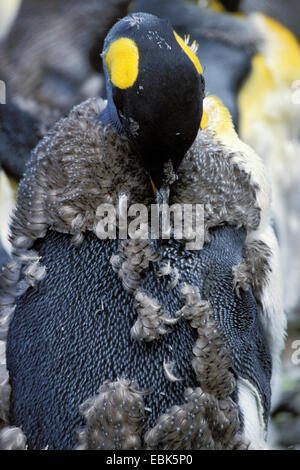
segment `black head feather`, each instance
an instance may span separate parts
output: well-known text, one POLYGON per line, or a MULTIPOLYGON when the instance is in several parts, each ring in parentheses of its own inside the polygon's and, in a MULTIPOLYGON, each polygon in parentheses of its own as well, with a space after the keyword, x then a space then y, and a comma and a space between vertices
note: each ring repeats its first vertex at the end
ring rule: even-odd
POLYGON ((150 14, 136 13, 121 20, 112 28, 106 37, 102 56, 105 70, 108 101, 107 109, 100 117, 105 123, 110 122, 119 130, 126 133, 136 153, 142 160, 157 188, 166 182, 165 165, 171 161, 175 172, 183 157, 195 139, 199 128, 202 115, 203 88, 202 69, 197 57, 176 34, 168 20, 160 19, 150 14), (111 48, 122 38, 126 38, 135 50, 138 59, 129 71, 133 73, 133 80, 122 81, 122 74, 126 75, 128 68, 120 66, 115 74, 111 67, 118 67, 114 61, 124 60, 124 54, 117 52, 111 65, 111 48))

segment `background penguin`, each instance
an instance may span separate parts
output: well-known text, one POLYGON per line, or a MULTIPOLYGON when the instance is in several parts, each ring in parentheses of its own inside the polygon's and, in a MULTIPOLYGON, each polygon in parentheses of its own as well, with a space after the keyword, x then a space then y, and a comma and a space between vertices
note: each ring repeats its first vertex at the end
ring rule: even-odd
POLYGON ((44 130, 42 120, 38 120, 34 115, 22 110, 13 103, 8 103, 0 106, 0 161, 3 168, 6 172, 14 181, 18 182, 24 174, 26 164, 29 159, 31 152, 46 132, 47 126, 44 130))
MULTIPOLYGON (((10 251, 10 245, 8 239, 8 230, 9 218, 15 203, 14 190, 3 168, 3 157, 3 128, 0 127, 0 153, 1 157, 0 170, 0 212, 2 220, 0 238, 0 267, 8 259, 10 251)), ((21 0, 13 0, 9 2, 6 0, 0 0, 0 41, 6 37, 17 15, 21 2, 21 0)), ((6 97, 2 97, 3 90, 1 87, 0 92, 0 124, 1 126, 2 115, 4 108, 3 101, 6 97)), ((5 159, 8 160, 7 153, 5 159)))
POLYGON ((243 11, 248 14, 252 12, 260 12, 271 17, 280 23, 291 31, 297 36, 298 40, 300 40, 299 18, 300 16, 300 3, 296 0, 286 0, 283 2, 280 0, 242 0, 241 6, 243 11))
MULTIPOLYGON (((239 132, 242 139, 253 147, 264 159, 268 173, 272 181, 273 195, 273 216, 277 234, 279 238, 282 256, 285 308, 292 322, 298 317, 299 297, 299 258, 300 254, 299 243, 299 209, 298 200, 299 174, 298 170, 299 138, 299 130, 298 81, 300 77, 300 50, 298 42, 292 31, 299 37, 299 3, 292 0, 286 2, 263 0, 258 2, 243 0, 238 7, 241 15, 257 37, 256 53, 251 60, 251 66, 246 79, 242 85, 237 96, 239 117, 239 132)), ((220 12, 228 9, 219 2, 208 2, 208 7, 220 12)))
MULTIPOLYGON (((41 2, 34 0, 0 0, 0 79, 6 82, 7 104, 0 106, 0 160, 2 168, 1 173, 1 216, 8 222, 18 181, 22 176, 31 151, 62 114, 83 98, 99 93, 102 81, 100 74, 94 75, 94 48, 96 44, 100 52, 105 34, 117 17, 125 15, 128 1, 116 0, 107 4, 92 0, 82 6, 82 2, 41 2), (81 34, 81 26, 86 33, 81 34), (83 27, 88 22, 89 28, 83 27)), ((5 231, 6 224, 3 223, 1 231, 3 243, 1 260, 7 257, 8 235, 5 231)), ((97 63, 102 63, 97 56, 97 63)))
POLYGON ((101 64, 99 57, 105 35, 116 20, 126 14, 129 0, 113 0, 109 2, 98 0, 89 0, 85 2, 78 0, 69 0, 62 2, 58 0, 45 1, 33 0, 27 0, 22 2, 16 19, 9 33, 2 42, 0 48, 1 79, 8 83, 7 98, 11 99, 17 95, 51 107, 66 112, 74 105, 91 96, 95 96, 100 93, 103 82, 100 72, 101 64), (95 65, 95 56, 98 62, 95 65))
MULTIPOLYGON (((296 37, 280 23, 260 13, 249 14, 249 19, 263 39, 258 50, 252 61, 251 72, 239 96, 240 122, 240 131, 242 138, 264 157, 266 167, 272 182, 273 194, 272 215, 279 240, 282 262, 284 307, 288 316, 288 339, 283 356, 280 386, 281 392, 274 401, 275 407, 273 413, 272 426, 273 446, 286 448, 288 442, 298 444, 295 430, 299 423, 300 408, 296 409, 291 403, 297 403, 297 399, 292 400, 293 393, 297 398, 297 385, 299 381, 299 372, 291 360, 294 352, 293 346, 299 337, 299 275, 300 271, 299 220, 299 114, 298 86, 300 75, 300 48, 296 37), (284 432, 289 428, 289 433, 284 432)), ((280 2, 269 2, 267 12, 276 14, 277 19, 291 25, 297 16, 298 3, 289 2, 279 5, 280 2), (289 23, 288 19, 292 12, 293 20, 289 23)), ((261 2, 259 10, 264 10, 267 2, 261 2)), ((255 2, 248 6, 248 10, 255 9, 255 2)))
MULTIPOLYGON (((11 388, 10 422, 23 428, 30 448, 73 448, 76 444, 75 430, 87 420, 87 426, 79 434, 80 447, 105 448, 242 448, 263 446, 270 406, 272 362, 276 363, 283 342, 284 324, 276 282, 279 273, 276 240, 269 222, 269 190, 261 161, 235 134, 229 113, 216 98, 204 98, 203 130, 198 132, 202 111, 202 68, 195 54, 173 31, 169 24, 150 15, 137 14, 123 19, 109 33, 104 48, 108 101, 106 112, 102 100, 92 99, 73 109, 68 117, 60 121, 36 148, 20 186, 18 203, 11 228, 14 256, 1 277, 6 293, 2 298, 3 312, 11 321, 8 334, 7 357, 11 388), (128 194, 131 202, 142 202, 148 206, 154 201, 149 173, 157 188, 170 182, 170 203, 199 203, 204 205, 205 243, 202 251, 187 252, 182 242, 172 239, 158 244, 143 240, 99 240, 97 209, 101 203, 119 204, 120 196, 128 194), (142 117, 135 118, 136 102, 140 98, 148 108, 148 130, 158 122, 160 131, 171 132, 170 123, 176 123, 173 139, 167 140, 153 132, 153 137, 161 138, 164 154, 170 156, 173 171, 151 160, 139 137, 142 117), (165 97, 170 122, 162 121, 157 107, 165 97), (174 143, 182 148, 182 160, 171 152, 174 143), (156 82, 148 71, 152 65, 162 79, 156 82), (187 418, 178 427, 178 414, 187 418), (171 92, 177 99, 174 103, 168 99, 171 92), (156 62, 169 64, 166 68, 156 66, 156 62), (16 301, 14 314, 9 309, 16 301), (206 419, 198 409, 207 411, 206 419), (176 170, 178 179, 170 178, 176 170), (78 411, 81 402, 83 418, 78 411), (27 373, 34 366, 35 374, 27 373), (134 424, 129 418, 134 413, 134 424)), ((3 336, 8 325, 2 324, 3 336)))
POLYGON ((253 57, 251 71, 241 91, 238 99, 240 114, 240 136, 247 142, 263 157, 272 182, 273 192, 273 215, 279 237, 282 254, 284 277, 284 290, 285 308, 291 317, 299 302, 299 259, 300 253, 299 240, 299 211, 298 198, 299 178, 299 106, 297 100, 297 81, 300 76, 300 46, 294 35, 284 27, 274 20, 259 13, 249 15, 249 20, 257 30, 263 39, 257 54, 253 57))
POLYGON ((0 152, 1 174, 0 212, 2 219, 1 232, 0 267, 9 254, 9 247, 7 226, 14 202, 17 183, 23 175, 26 163, 29 159, 30 152, 61 115, 63 111, 90 94, 94 95, 94 87, 98 91, 101 84, 101 77, 93 79, 92 66, 88 61, 86 48, 92 50, 95 43, 100 41, 99 48, 107 30, 118 16, 122 16, 126 11, 127 2, 122 0, 111 2, 109 7, 98 1, 81 6, 73 2, 41 2, 33 0, 0 0, 0 80, 5 81, 7 94, 6 103, 0 105, 0 152), (80 27, 89 17, 97 22, 97 31, 93 31, 90 37, 80 35, 80 27), (83 84, 83 71, 85 70, 87 82, 81 91, 76 90, 76 76, 79 70, 81 74, 77 83, 83 84), (80 53, 74 42, 74 37, 79 40, 84 51, 84 59, 80 60, 80 53), (68 34, 72 37, 68 45, 68 34), (68 32, 73 26, 73 32, 68 32), (74 12, 73 23, 71 17, 74 12), (61 68, 56 70, 55 65, 61 68), (64 60, 60 59, 65 54, 64 60), (79 32, 75 33, 77 27, 79 32))

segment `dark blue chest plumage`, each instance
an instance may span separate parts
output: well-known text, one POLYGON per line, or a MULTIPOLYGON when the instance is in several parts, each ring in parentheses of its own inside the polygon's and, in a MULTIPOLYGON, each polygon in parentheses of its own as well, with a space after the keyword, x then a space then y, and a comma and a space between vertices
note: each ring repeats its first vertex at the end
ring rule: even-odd
MULTIPOLYGON (((12 389, 11 402, 11 423, 21 426, 27 437, 29 448, 70 449, 76 447, 76 430, 84 423, 78 409, 81 403, 96 393, 100 385, 107 379, 112 380, 122 377, 136 381, 140 389, 150 391, 145 397, 145 406, 153 411, 146 414, 145 430, 154 425, 158 416, 173 405, 183 403, 183 393, 186 388, 199 386, 191 364, 193 356, 192 349, 198 334, 183 317, 168 333, 149 343, 135 341, 130 334, 130 330, 137 318, 133 297, 123 287, 109 260, 118 250, 118 241, 99 241, 93 233, 87 233, 82 244, 77 248, 73 246, 69 236, 49 231, 46 237, 35 246, 42 258, 41 263, 47 266, 47 277, 35 288, 31 288, 19 299, 9 330, 7 349, 7 360, 12 389), (184 380, 177 382, 170 382, 163 373, 163 361, 175 363, 175 374, 184 380)), ((213 231, 211 242, 200 252, 184 250, 184 246, 174 241, 166 241, 163 249, 163 258, 171 261, 172 266, 177 268, 180 274, 180 281, 173 290, 168 289, 168 278, 155 276, 159 265, 152 263, 142 279, 141 288, 167 308, 172 317, 183 305, 179 284, 185 282, 198 286, 204 298, 211 301, 216 321, 223 327, 226 339, 233 348, 233 368, 236 375, 243 375, 258 387, 266 410, 269 410, 271 361, 262 329, 257 316, 257 307, 251 292, 243 293, 240 300, 233 293, 231 267, 240 262, 244 234, 240 234, 229 227, 224 227, 213 231)))

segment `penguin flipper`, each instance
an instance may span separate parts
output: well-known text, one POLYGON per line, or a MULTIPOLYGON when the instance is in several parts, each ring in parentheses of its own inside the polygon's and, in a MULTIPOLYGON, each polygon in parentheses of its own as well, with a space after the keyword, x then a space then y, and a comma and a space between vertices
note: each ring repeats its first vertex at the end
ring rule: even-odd
POLYGON ((221 327, 231 351, 232 366, 237 382, 237 401, 239 405, 245 435, 255 447, 263 445, 265 431, 267 427, 270 410, 271 390, 272 361, 268 343, 259 314, 259 308, 250 285, 247 291, 242 290, 238 296, 235 290, 232 268, 240 262, 245 239, 245 231, 225 226, 221 229, 214 230, 210 244, 209 272, 204 282, 202 293, 203 298, 209 301, 217 324, 221 327), (256 416, 253 416, 252 401, 253 394, 257 405, 256 416), (254 436, 253 427, 260 435, 254 436), (245 386, 249 397, 245 399, 245 386))

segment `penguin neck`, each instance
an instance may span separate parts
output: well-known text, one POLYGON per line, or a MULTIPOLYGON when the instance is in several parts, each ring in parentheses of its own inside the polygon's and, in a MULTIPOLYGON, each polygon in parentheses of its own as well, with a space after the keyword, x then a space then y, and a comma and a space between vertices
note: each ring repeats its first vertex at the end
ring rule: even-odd
POLYGON ((125 131, 121 123, 114 104, 113 101, 108 98, 107 104, 105 108, 101 111, 97 117, 97 120, 101 122, 104 126, 111 126, 117 133, 118 134, 125 134, 125 131))
MULTIPOLYGON (((143 151, 135 146, 126 131, 120 120, 112 95, 112 89, 109 83, 107 87, 107 106, 101 111, 97 117, 97 120, 101 122, 105 126, 110 126, 115 130, 117 134, 125 134, 131 143, 133 152, 134 152, 143 164, 144 168, 148 173, 151 181, 153 176, 150 168, 148 168, 146 163, 148 158, 143 151)), ((159 212, 169 204, 170 186, 175 180, 176 176, 173 167, 173 162, 170 160, 164 163, 158 174, 157 178, 154 179, 154 183, 156 191, 155 198, 159 212)))
POLYGON ((97 117, 97 120, 101 122, 105 126, 110 126, 119 134, 125 134, 125 131, 122 125, 118 115, 117 110, 114 103, 112 93, 112 89, 106 69, 105 68, 106 86, 107 100, 107 104, 105 108, 100 113, 97 117))
MULTIPOLYGON (((158 189, 156 189, 155 198, 156 199, 157 215, 159 224, 158 225, 159 229, 158 230, 157 237, 160 241, 159 242, 159 246, 163 238, 165 238, 163 220, 168 220, 168 211, 170 191, 170 187, 168 184, 164 184, 158 189)), ((167 239, 170 235, 168 228, 167 230, 167 239)))
POLYGON ((164 184, 158 189, 156 189, 156 201, 158 205, 158 206, 167 205, 169 204, 170 191, 170 187, 168 184, 164 184))

